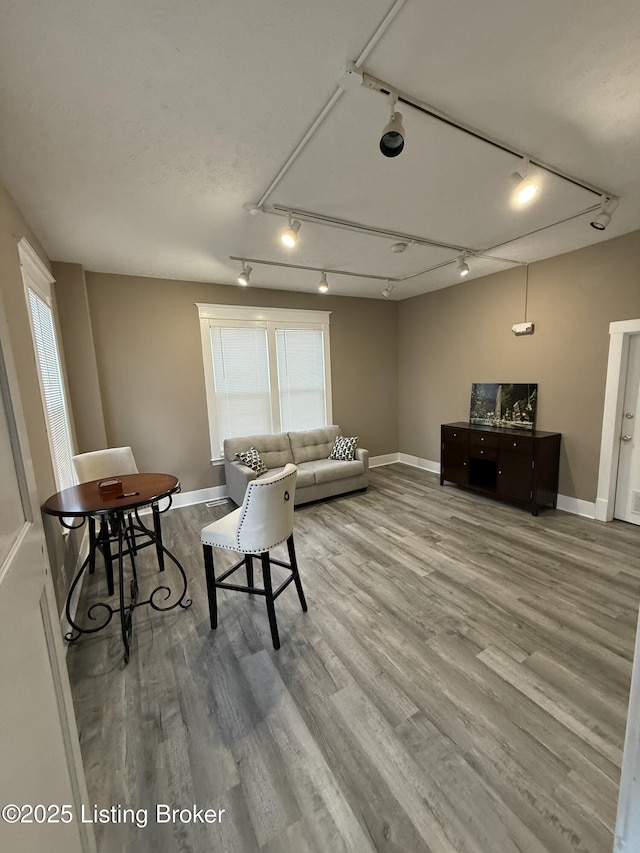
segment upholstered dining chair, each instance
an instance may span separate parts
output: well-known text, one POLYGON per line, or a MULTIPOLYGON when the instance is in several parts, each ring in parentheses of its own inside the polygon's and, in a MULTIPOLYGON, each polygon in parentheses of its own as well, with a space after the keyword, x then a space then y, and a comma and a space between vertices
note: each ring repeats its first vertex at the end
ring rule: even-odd
POLYGON ((273 645, 275 649, 281 648, 274 605, 275 600, 291 582, 295 583, 302 610, 307 612, 307 606, 298 569, 294 544, 294 504, 297 470, 294 464, 287 464, 282 472, 249 483, 242 506, 202 529, 201 538, 203 548, 211 628, 217 628, 217 589, 227 589, 265 596, 273 645), (213 552, 214 547, 235 551, 245 556, 216 579, 213 552), (290 569, 290 575, 274 590, 272 584, 271 565, 290 569), (242 565, 246 567, 247 586, 223 582, 242 565), (285 541, 287 545, 290 562, 286 563, 272 558, 269 551, 285 541), (260 557, 264 588, 254 587, 253 557, 260 557))
MULTIPOLYGON (((73 456, 72 460, 79 483, 115 477, 122 475, 139 473, 131 447, 126 446, 88 452, 73 456)), ((110 595, 114 593, 113 576, 113 561, 110 544, 110 535, 105 518, 100 515, 100 532, 96 534, 96 518, 89 517, 90 552, 91 556, 89 570, 92 575, 95 571, 95 550, 96 536, 103 554, 105 562, 108 590, 110 595)), ((135 538, 131 516, 129 516, 129 546, 135 553, 135 538)))

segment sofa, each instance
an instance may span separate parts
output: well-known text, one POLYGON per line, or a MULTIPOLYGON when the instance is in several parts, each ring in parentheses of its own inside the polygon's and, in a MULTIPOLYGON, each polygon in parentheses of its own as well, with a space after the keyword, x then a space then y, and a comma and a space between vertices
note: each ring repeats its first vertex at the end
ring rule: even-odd
POLYGON ((369 452, 365 449, 357 447, 353 461, 332 460, 328 458, 333 448, 335 438, 342 434, 337 424, 328 427, 304 431, 248 436, 223 440, 223 448, 226 479, 229 496, 237 505, 241 505, 249 482, 259 478, 256 472, 236 458, 237 453, 247 451, 252 447, 256 449, 268 470, 262 477, 268 476, 282 470, 287 463, 294 463, 297 467, 295 505, 301 504, 353 491, 367 489, 369 476, 369 452))

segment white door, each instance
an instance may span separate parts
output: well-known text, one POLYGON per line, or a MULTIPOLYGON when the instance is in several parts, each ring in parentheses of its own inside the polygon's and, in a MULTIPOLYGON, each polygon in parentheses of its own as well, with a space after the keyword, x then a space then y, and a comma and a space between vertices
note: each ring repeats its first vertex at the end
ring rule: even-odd
POLYGON ((625 387, 620 437, 620 449, 614 513, 614 517, 640 526, 640 334, 630 335, 629 346, 629 356, 625 387))
POLYGON ((12 853, 95 853, 95 844, 91 824, 82 823, 81 809, 87 798, 72 702, 38 504, 35 498, 35 485, 9 343, 4 313, 0 305, 0 850, 12 853))

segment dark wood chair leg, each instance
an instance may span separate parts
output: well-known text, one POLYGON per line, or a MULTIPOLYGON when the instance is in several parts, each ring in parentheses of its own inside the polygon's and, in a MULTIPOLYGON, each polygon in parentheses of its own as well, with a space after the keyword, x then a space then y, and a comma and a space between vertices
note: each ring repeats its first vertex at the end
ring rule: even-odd
POLYGON ((269 552, 263 552, 261 556, 266 602, 273 645, 275 649, 280 649, 280 644, 274 604, 270 565, 269 552))
POLYGON ((298 569, 295 551, 293 534, 287 539, 287 545, 291 567, 302 610, 306 613, 308 609, 301 581, 298 569))
POLYGON ((245 560, 247 583, 248 587, 253 587, 254 585, 253 554, 245 554, 245 560))
POLYGON ((211 629, 217 629, 217 598, 213 554, 213 548, 209 545, 203 545, 204 561, 206 578, 210 620, 211 629))

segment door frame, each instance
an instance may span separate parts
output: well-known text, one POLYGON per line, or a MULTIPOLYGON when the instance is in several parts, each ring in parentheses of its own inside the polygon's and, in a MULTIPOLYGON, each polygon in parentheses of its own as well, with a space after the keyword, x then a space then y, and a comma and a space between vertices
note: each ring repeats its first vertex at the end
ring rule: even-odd
MULTIPOLYGON (((43 567, 43 584, 39 605, 45 643, 58 713, 57 719, 51 721, 54 727, 59 724, 63 750, 66 758, 73 801, 74 820, 78 828, 78 839, 83 853, 96 853, 96 844, 93 825, 82 820, 82 814, 90 805, 68 672, 65 661, 65 650, 59 625, 55 595, 46 548, 41 514, 38 505, 35 475, 29 444, 20 389, 4 302, 0 293, 0 392, 7 405, 8 427, 14 452, 20 456, 21 465, 17 472, 19 485, 23 498, 25 524, 18 538, 23 540, 28 525, 36 529, 41 539, 41 551, 43 567)), ((16 835, 16 840, 19 844, 23 839, 16 835)), ((18 739, 21 732, 12 733, 18 739)))
POLYGON ((595 506, 595 519, 606 522, 613 520, 620 446, 619 437, 621 430, 625 387, 629 353, 629 340, 632 335, 640 334, 640 319, 612 322, 609 327, 610 340, 604 406, 597 492, 595 506))

